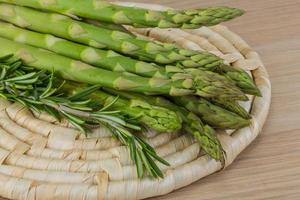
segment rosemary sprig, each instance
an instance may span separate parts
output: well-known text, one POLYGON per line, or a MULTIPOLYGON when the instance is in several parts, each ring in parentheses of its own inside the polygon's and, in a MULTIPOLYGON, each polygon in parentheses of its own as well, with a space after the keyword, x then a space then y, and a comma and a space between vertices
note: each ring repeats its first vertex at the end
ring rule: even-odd
POLYGON ((117 98, 105 106, 99 109, 94 108, 95 103, 90 99, 86 97, 101 87, 96 85, 87 88, 79 93, 72 96, 67 96, 60 92, 61 87, 65 84, 53 72, 51 73, 41 70, 39 71, 23 65, 20 60, 14 59, 13 55, 8 55, 0 58, 0 96, 12 102, 19 102, 33 111, 38 112, 46 112, 60 120, 62 118, 66 118, 71 124, 82 132, 88 134, 91 127, 102 125, 108 128, 112 133, 114 137, 129 148, 130 156, 136 165, 138 177, 142 177, 147 174, 153 178, 163 177, 163 174, 155 162, 156 161, 165 165, 170 164, 158 156, 153 148, 143 140, 132 133, 131 131, 141 131, 141 127, 134 124, 129 123, 121 116, 117 110, 110 110, 111 106, 116 102, 117 98))

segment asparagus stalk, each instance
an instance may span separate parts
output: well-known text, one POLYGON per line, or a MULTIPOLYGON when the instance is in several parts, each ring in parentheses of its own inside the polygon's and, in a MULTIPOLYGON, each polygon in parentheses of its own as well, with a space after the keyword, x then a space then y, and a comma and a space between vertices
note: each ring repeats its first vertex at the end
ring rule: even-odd
POLYGON ((111 30, 114 30, 124 32, 129 34, 133 34, 123 26, 121 25, 111 23, 100 21, 89 19, 84 19, 84 22, 86 22, 90 24, 92 24, 99 27, 111 30))
POLYGON ((170 28, 174 27, 189 28, 196 28, 202 26, 208 26, 217 24, 237 17, 243 14, 243 11, 235 8, 221 7, 215 7, 193 10, 185 10, 181 11, 179 10, 157 11, 140 8, 122 6, 113 4, 106 1, 98 1, 88 0, 82 1, 70 0, 66 1, 62 0, 51 1, 35 0, 1 0, 1 2, 13 3, 19 5, 56 12, 75 17, 77 16, 117 24, 125 24, 141 27, 151 27, 170 28))
POLYGON ((241 69, 237 69, 227 65, 223 65, 216 70, 215 71, 221 74, 223 74, 229 79, 235 82, 236 85, 241 88, 241 90, 248 94, 254 95, 256 96, 260 96, 262 95, 260 91, 255 84, 253 80, 249 74, 241 69))
POLYGON ((89 47, 61 39, 50 35, 34 32, 19 28, 7 23, 0 22, 0 36, 37 47, 48 49, 61 55, 84 61, 95 66, 107 69, 113 71, 124 71, 137 74, 142 76, 151 78, 153 77, 170 79, 174 80, 187 79, 192 79, 194 83, 194 87, 198 90, 198 95, 208 97, 217 95, 221 98, 231 98, 245 100, 246 98, 232 83, 218 75, 211 72, 207 72, 199 69, 181 69, 175 66, 170 66, 162 67, 157 65, 135 60, 128 57, 123 56, 112 51, 107 51, 89 47))
POLYGON ((215 98, 213 98, 209 100, 215 104, 215 105, 219 105, 221 107, 225 108, 225 109, 234 113, 240 116, 245 119, 250 119, 251 117, 251 116, 239 103, 235 101, 229 100, 226 101, 215 98))
MULTIPOLYGON (((128 100, 123 98, 117 98, 117 96, 111 95, 101 90, 97 90, 90 94, 89 98, 98 103, 104 106, 116 99, 114 103, 111 107, 112 109, 119 110, 127 119, 131 119, 149 128, 151 128, 159 132, 174 132, 181 128, 181 120, 176 113, 166 108, 152 105, 138 99, 132 99, 128 100)), ((85 85, 73 82, 67 81, 61 89, 65 94, 74 95, 83 91, 86 87, 85 85)))
POLYGON ((176 104, 180 105, 184 107, 190 111, 200 116, 203 121, 211 126, 215 128, 226 129, 238 129, 249 125, 251 121, 244 119, 238 115, 220 107, 215 105, 208 101, 202 98, 198 98, 189 96, 190 97, 176 97, 172 98, 176 104))
POLYGON ((225 157, 224 151, 215 133, 214 129, 209 126, 204 124, 200 118, 191 112, 190 112, 182 107, 176 105, 166 99, 162 97, 156 96, 146 96, 135 93, 131 93, 113 90, 105 88, 103 89, 114 95, 118 95, 124 98, 131 99, 140 99, 149 103, 153 105, 161 106, 174 111, 180 116, 183 122, 183 129, 195 137, 195 138, 200 145, 207 154, 214 159, 219 161, 224 162, 224 155, 225 157))
POLYGON ((76 60, 73 60, 50 52, 15 42, 0 37, 0 56, 10 54, 14 54, 23 60, 26 65, 39 69, 53 71, 66 79, 90 84, 98 84, 107 87, 122 90, 132 91, 144 93, 144 92, 174 95, 184 95, 193 93, 193 90, 189 89, 193 86, 192 82, 185 80, 180 80, 172 81, 163 79, 155 78, 150 79, 131 75, 126 75, 97 68, 91 66, 76 60))

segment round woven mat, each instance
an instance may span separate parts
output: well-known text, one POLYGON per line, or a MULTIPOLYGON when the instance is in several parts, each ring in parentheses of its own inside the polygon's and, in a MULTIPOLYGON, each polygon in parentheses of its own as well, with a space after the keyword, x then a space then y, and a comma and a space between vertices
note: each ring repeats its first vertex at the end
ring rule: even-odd
MULTIPOLYGON (((55 199, 90 200, 101 199, 141 199, 166 194, 200 179, 221 169, 221 164, 203 154, 199 146, 192 137, 184 133, 147 134, 146 139, 156 150, 160 156, 164 157, 172 165, 168 167, 160 165, 165 175, 165 179, 151 179, 147 178, 137 179, 136 169, 130 158, 126 147, 122 146, 116 140, 112 138, 109 132, 102 128, 95 129, 91 135, 87 138, 66 122, 59 122, 45 114, 36 115, 19 104, 12 104, 0 98, 0 196, 11 199, 34 199, 38 200, 55 199)), ((176 29, 129 29, 142 35, 147 35, 161 41, 176 43, 185 48, 209 51, 223 58, 235 67, 241 68, 251 71, 256 83, 264 96, 260 98, 251 98, 252 101, 243 105, 251 112, 252 122, 250 126, 236 131, 220 132, 218 136, 227 154, 226 167, 254 140, 261 130, 268 114, 271 96, 271 85, 266 71, 257 53, 251 49, 248 44, 237 35, 224 26, 219 25, 212 27, 203 27, 196 30, 184 31, 176 29)), ((164 9, 160 6, 153 6, 157 9, 164 9)))

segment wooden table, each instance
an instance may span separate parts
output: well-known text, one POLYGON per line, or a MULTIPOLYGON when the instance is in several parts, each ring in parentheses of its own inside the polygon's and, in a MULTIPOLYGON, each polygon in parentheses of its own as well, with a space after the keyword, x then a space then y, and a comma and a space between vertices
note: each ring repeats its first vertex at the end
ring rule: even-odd
POLYGON ((212 175, 184 188, 163 197, 152 199, 169 200, 206 200, 231 199, 229 200, 264 199, 300 199, 300 0, 211 0, 207 1, 203 0, 134 0, 138 2, 158 3, 177 8, 193 8, 212 5, 224 5, 237 7, 245 9, 248 12, 242 17, 226 24, 234 31, 239 34, 255 49, 259 52, 269 72, 272 83, 272 104, 268 120, 261 134, 254 143, 247 148, 230 167, 219 173, 212 175))
POLYGON ((224 5, 233 6, 245 9, 247 12, 244 16, 227 24, 232 30, 238 33, 255 49, 259 52, 270 74, 273 88, 273 96, 271 109, 268 120, 261 134, 254 143, 247 148, 230 167, 223 171, 203 179, 189 186, 162 197, 152 199, 167 200, 209 200, 227 199, 231 200, 280 199, 300 199, 300 0, 294 0, 211 0, 207 1, 203 0, 135 0, 139 2, 158 3, 177 8, 193 8, 211 5, 224 5))

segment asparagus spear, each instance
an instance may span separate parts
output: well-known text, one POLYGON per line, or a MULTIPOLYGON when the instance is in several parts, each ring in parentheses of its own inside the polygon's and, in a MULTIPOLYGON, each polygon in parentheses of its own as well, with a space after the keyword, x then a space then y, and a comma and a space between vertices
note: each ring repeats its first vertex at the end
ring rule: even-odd
POLYGON ((223 74, 229 79, 234 81, 236 85, 240 87, 245 93, 257 96, 261 96, 261 92, 260 91, 255 84, 253 80, 249 74, 241 69, 237 69, 227 65, 223 65, 217 69, 216 72, 223 74))
POLYGON ((126 75, 93 67, 76 60, 74 60, 43 50, 15 42, 0 37, 0 56, 14 53, 24 61, 26 65, 36 68, 50 71, 54 70, 54 72, 59 74, 66 79, 91 84, 99 84, 102 86, 123 90, 142 92, 156 93, 174 95, 184 95, 193 93, 193 90, 188 89, 194 86, 192 82, 185 80, 172 81, 163 79, 153 78, 150 79, 131 75, 126 75))
POLYGON ((208 99, 216 105, 220 105, 219 106, 224 108, 231 112, 235 113, 245 119, 250 119, 251 117, 251 116, 239 103, 235 101, 229 100, 226 101, 215 98, 211 98, 213 99, 208 99))
POLYGON ((208 97, 215 96, 217 93, 220 98, 231 98, 243 100, 247 99, 236 87, 227 80, 216 74, 198 69, 188 69, 184 70, 174 66, 170 66, 162 67, 157 65, 135 60, 118 54, 112 51, 108 51, 92 48, 65 40, 49 35, 34 32, 19 28, 7 23, 0 22, 0 36, 27 44, 38 47, 50 50, 62 55, 83 61, 98 67, 104 68, 113 71, 124 71, 134 73, 146 77, 153 77, 170 79, 174 80, 187 79, 192 79, 194 83, 194 87, 198 89, 198 95, 208 97))
POLYGON ((143 177, 146 170, 149 175, 156 178, 159 177, 163 178, 163 174, 154 161, 169 166, 169 163, 159 157, 153 148, 142 139, 131 133, 129 130, 140 130, 140 127, 129 123, 118 117, 118 111, 110 110, 110 105, 113 105, 114 101, 99 110, 95 110, 93 104, 90 99, 86 99, 87 96, 100 87, 96 85, 86 89, 80 92, 75 95, 69 96, 58 92, 60 87, 54 87, 54 81, 56 78, 53 72, 50 75, 44 71, 38 71, 24 66, 19 60, 11 59, 12 55, 5 56, 0 58, 1 81, 0 86, 0 96, 14 102, 18 102, 30 109, 36 112, 40 112, 45 111, 57 118, 65 117, 71 123, 84 133, 91 125, 94 126, 100 124, 108 128, 117 139, 129 148, 131 159, 135 162, 137 171, 138 177, 143 177))
POLYGON ((215 128, 226 129, 238 129, 249 125, 251 121, 244 119, 238 115, 220 107, 215 105, 208 101, 202 98, 198 98, 190 96, 186 97, 176 97, 172 98, 176 104, 180 105, 192 112, 199 115, 203 121, 215 128))
POLYGON ((115 30, 123 32, 130 34, 133 34, 123 26, 121 25, 111 23, 100 21, 89 19, 84 19, 84 22, 88 22, 87 23, 95 25, 95 26, 99 26, 99 27, 111 30, 115 30))
POLYGON ((183 129, 190 134, 194 136, 197 141, 206 153, 211 157, 217 160, 220 160, 223 164, 225 155, 223 149, 215 133, 214 129, 209 126, 204 124, 200 118, 191 112, 190 112, 182 107, 176 105, 166 99, 162 97, 156 96, 146 96, 135 93, 131 93, 113 90, 107 88, 103 88, 108 92, 115 95, 118 95, 124 98, 131 99, 140 99, 149 103, 155 105, 167 108, 177 113, 181 118, 183 122, 183 129))
POLYGON ((143 9, 144 8, 129 7, 117 5, 102 0, 98 1, 88 0, 83 1, 69 0, 68 1, 62 0, 49 1, 37 0, 1 0, 1 2, 13 3, 19 5, 56 12, 75 17, 77 16, 102 21, 118 24, 124 24, 142 27, 152 27, 169 28, 174 27, 191 28, 195 28, 206 25, 206 26, 213 25, 235 18, 243 14, 243 11, 235 8, 221 7, 215 7, 193 10, 184 10, 182 11, 178 10, 158 11, 143 9))
MULTIPOLYGON (((140 124, 142 124, 159 132, 174 132, 181 128, 181 120, 176 113, 168 109, 161 107, 152 105, 138 99, 132 99, 128 100, 123 98, 116 98, 116 96, 112 95, 100 90, 96 90, 91 95, 90 93, 89 98, 100 104, 105 106, 111 102, 116 99, 114 103, 111 107, 112 109, 119 110, 125 117, 136 121, 140 124)), ((82 91, 87 87, 83 84, 67 81, 61 89, 65 94, 74 95, 82 91)))

